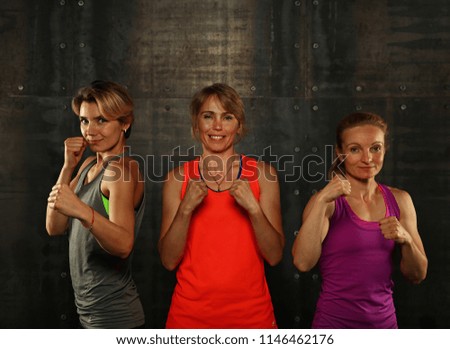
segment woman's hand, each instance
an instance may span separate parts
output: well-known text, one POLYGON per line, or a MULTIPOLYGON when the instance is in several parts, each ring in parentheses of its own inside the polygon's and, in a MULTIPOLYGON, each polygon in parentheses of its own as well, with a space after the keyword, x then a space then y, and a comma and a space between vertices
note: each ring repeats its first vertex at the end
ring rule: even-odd
POLYGON ((250 185, 247 180, 236 179, 233 183, 229 190, 230 195, 234 198, 239 205, 249 212, 253 210, 258 209, 259 205, 251 190, 250 185))
POLYGON ((318 199, 321 199, 323 202, 328 203, 335 201, 339 197, 343 195, 348 196, 351 192, 351 186, 350 182, 343 177, 344 176, 336 175, 318 194, 318 199))
POLYGON ((48 200, 48 207, 68 217, 81 218, 80 212, 84 209, 86 205, 78 198, 67 184, 56 184, 52 189, 49 195, 48 200))
POLYGON ((400 223, 394 215, 390 217, 386 217, 379 221, 381 231, 385 239, 392 240, 400 244, 406 244, 404 243, 410 244, 412 239, 410 235, 400 223))
POLYGON ((208 189, 206 185, 203 181, 197 180, 189 180, 184 198, 182 202, 183 207, 190 212, 193 212, 197 206, 201 204, 201 203, 208 193, 208 189))
POLYGON ((72 137, 66 139, 64 143, 65 147, 64 160, 64 166, 68 168, 73 169, 76 167, 81 159, 85 149, 86 149, 87 144, 86 140, 82 137, 72 137))

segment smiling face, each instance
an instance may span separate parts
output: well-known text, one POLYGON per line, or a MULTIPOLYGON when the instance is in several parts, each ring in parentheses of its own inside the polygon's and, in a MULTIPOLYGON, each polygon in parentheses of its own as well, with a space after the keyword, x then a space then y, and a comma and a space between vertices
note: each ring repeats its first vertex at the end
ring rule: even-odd
POLYGON ((208 97, 202 105, 197 116, 197 122, 196 129, 194 131, 202 144, 204 155, 218 154, 223 155, 232 155, 234 152, 234 147, 235 139, 241 128, 240 124, 235 115, 224 109, 224 108, 217 96, 213 95, 208 97))
POLYGON ((79 116, 81 133, 88 143, 93 152, 109 154, 113 155, 122 153, 125 143, 124 131, 130 125, 123 124, 117 119, 110 117, 101 115, 98 107, 96 103, 82 102, 80 108, 80 114, 79 116))
POLYGON ((342 133, 342 141, 341 145, 337 150, 338 154, 341 158, 341 160, 345 158, 344 163, 346 174, 348 176, 361 181, 366 181, 376 176, 381 171, 383 164, 385 152, 385 134, 383 130, 376 126, 370 125, 362 125, 345 129, 342 133))

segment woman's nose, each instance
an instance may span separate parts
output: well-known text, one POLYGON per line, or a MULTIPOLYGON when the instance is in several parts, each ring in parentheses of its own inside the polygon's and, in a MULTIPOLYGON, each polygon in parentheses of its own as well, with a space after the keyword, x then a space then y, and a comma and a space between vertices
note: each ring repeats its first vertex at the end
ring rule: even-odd
POLYGON ((367 163, 371 162, 372 160, 372 155, 370 151, 371 150, 368 150, 363 152, 363 156, 362 160, 367 163))
POLYGON ((89 122, 87 126, 86 127, 86 133, 89 134, 94 134, 96 131, 96 126, 94 122, 89 122))
POLYGON ((213 124, 213 128, 218 130, 222 129, 222 119, 219 117, 215 117, 217 118, 214 118, 213 124))

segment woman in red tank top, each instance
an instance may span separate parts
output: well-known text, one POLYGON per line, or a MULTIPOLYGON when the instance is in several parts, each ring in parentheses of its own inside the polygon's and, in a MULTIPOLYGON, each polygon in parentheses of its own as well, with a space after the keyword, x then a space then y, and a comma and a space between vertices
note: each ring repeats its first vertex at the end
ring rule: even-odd
POLYGON ((284 244, 280 210, 279 187, 275 169, 266 164, 235 153, 235 144, 245 131, 244 107, 241 98, 233 88, 224 84, 215 84, 204 88, 195 94, 191 103, 192 130, 194 137, 202 143, 202 156, 175 169, 169 173, 163 189, 163 204, 161 234, 158 247, 163 265, 170 270, 177 270, 177 280, 166 324, 166 328, 277 328, 272 304, 264 273, 264 261, 274 266, 281 260, 284 244))

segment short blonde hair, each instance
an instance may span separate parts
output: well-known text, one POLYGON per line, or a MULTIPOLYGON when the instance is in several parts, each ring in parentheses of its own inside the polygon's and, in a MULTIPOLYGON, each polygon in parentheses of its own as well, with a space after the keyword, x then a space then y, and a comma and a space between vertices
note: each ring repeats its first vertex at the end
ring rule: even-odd
POLYGON ((190 108, 192 133, 195 138, 197 138, 196 132, 195 132, 198 126, 198 117, 202 106, 208 98, 215 96, 218 98, 224 108, 235 116, 240 126, 241 130, 238 136, 240 140, 245 135, 247 131, 245 123, 245 110, 243 102, 237 91, 228 85, 221 83, 217 83, 207 86, 195 93, 191 101, 190 108))
POLYGON ((130 126, 125 133, 125 137, 128 138, 131 132, 131 126, 134 121, 134 112, 133 114, 134 105, 131 97, 125 87, 114 82, 97 80, 91 83, 90 85, 80 88, 72 100, 72 109, 76 115, 80 116, 80 110, 82 102, 95 103, 98 107, 101 114, 118 120, 122 123, 129 123, 130 126))

